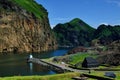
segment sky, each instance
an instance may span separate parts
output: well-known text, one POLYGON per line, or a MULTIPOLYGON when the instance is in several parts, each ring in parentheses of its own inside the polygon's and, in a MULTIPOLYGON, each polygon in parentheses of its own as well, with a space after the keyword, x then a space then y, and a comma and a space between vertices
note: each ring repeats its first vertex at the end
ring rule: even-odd
POLYGON ((53 27, 57 24, 60 23, 64 23, 68 22, 73 19, 75 18, 79 18, 84 21, 91 26, 95 28, 96 28, 101 24, 119 25, 120 25, 120 0, 37 0, 35 1, 39 4, 42 4, 45 9, 47 9, 47 10, 49 14, 48 13, 49 20, 51 27, 53 27))

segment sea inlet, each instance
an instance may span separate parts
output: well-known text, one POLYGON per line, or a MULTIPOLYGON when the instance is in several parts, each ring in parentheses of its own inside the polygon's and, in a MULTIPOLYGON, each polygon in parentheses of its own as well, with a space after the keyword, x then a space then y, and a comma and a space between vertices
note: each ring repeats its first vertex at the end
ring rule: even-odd
MULTIPOLYGON (((56 74, 56 72, 41 66, 37 64, 31 63, 27 63, 27 59, 31 53, 14 54, 13 54, 12 53, 8 54, 5 55, 1 54, 0 55, 0 77, 9 76, 16 76, 20 75, 22 76, 37 75, 47 75, 56 74)), ((58 50, 44 52, 38 53, 32 53, 33 57, 34 57, 42 59, 48 58, 56 56, 61 56, 66 54, 69 49, 65 49, 61 48, 63 49, 56 49, 58 50)))

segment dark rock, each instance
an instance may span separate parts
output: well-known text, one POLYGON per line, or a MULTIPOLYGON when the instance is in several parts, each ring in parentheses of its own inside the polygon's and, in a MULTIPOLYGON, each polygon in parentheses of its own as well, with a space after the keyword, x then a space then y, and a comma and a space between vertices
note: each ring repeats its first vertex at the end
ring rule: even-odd
POLYGON ((70 54, 74 54, 78 52, 87 52, 87 48, 83 47, 79 47, 81 46, 74 48, 67 53, 70 54))
POLYGON ((100 55, 97 59, 100 64, 105 64, 117 66, 120 65, 120 40, 118 40, 113 42, 107 46, 107 51, 103 51, 101 55, 100 53, 100 55))
POLYGON ((104 76, 112 78, 116 78, 116 76, 114 72, 105 72, 105 75, 104 76))

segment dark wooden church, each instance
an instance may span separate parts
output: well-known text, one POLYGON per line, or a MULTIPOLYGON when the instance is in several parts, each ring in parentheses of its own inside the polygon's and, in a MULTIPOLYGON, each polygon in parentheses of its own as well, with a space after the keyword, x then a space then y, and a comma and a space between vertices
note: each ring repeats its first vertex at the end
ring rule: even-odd
POLYGON ((82 63, 82 67, 88 68, 97 67, 99 66, 99 64, 96 59, 95 59, 91 57, 86 57, 82 63))

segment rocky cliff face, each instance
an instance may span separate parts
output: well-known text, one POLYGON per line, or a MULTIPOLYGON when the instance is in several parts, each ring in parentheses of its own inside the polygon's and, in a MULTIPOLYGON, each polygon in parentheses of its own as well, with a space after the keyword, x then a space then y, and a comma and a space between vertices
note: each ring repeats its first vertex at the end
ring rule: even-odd
MULTIPOLYGON (((48 14, 44 8, 36 3, 34 0, 26 0, 27 2, 32 1, 30 2, 34 3, 29 5, 33 5, 34 9, 35 8, 34 5, 40 6, 38 7, 41 8, 37 10, 41 12, 45 15, 40 15, 40 17, 36 16, 36 14, 31 11, 27 10, 23 7, 16 3, 11 0, 0 0, 0 52, 17 52, 15 51, 22 52, 36 52, 49 50, 57 48, 56 47, 56 42, 53 34, 50 27, 49 22, 47 15, 48 14), (42 7, 42 11, 40 10, 42 7)), ((26 5, 24 1, 24 0, 22 0, 22 5, 26 5)))

